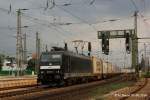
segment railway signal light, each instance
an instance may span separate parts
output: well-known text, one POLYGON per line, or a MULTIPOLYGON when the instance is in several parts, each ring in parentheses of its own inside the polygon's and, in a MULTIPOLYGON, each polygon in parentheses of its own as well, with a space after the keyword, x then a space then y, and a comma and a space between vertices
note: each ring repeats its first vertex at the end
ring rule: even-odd
POLYGON ((88 49, 89 53, 88 51, 88 56, 92 55, 91 54, 91 48, 92 50, 91 42, 88 42, 88 49))
POLYGON ((65 44, 65 47, 64 48, 66 52, 68 50, 68 46, 66 42, 65 44))
POLYGON ((105 34, 102 34, 102 51, 104 54, 105 50, 105 34))
POLYGON ((130 42, 131 44, 130 34, 128 33, 127 32, 125 37, 126 37, 125 43, 126 47, 127 54, 128 53, 130 53, 131 49, 130 42))
POLYGON ((105 46, 106 44, 105 48, 106 46, 105 50, 106 49, 104 53, 107 55, 109 54, 109 38, 106 39, 106 43, 105 46))
POLYGON ((91 46, 91 42, 88 42, 88 51, 91 52, 92 47, 91 46))
POLYGON ((102 33, 102 52, 107 55, 109 54, 109 34, 102 33))

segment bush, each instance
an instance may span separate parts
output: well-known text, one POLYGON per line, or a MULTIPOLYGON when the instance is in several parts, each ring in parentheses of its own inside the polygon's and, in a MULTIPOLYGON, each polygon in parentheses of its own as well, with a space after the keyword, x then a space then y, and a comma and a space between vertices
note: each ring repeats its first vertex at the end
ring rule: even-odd
POLYGON ((35 70, 36 60, 37 59, 30 59, 28 62, 27 70, 33 70, 31 71, 35 70))
MULTIPOLYGON (((10 71, 0 71, 0 76, 7 76, 12 74, 12 72, 10 71)), ((14 74, 14 71, 13 72, 14 74)))
POLYGON ((150 78, 150 72, 145 72, 143 75, 143 77, 148 78, 150 78))

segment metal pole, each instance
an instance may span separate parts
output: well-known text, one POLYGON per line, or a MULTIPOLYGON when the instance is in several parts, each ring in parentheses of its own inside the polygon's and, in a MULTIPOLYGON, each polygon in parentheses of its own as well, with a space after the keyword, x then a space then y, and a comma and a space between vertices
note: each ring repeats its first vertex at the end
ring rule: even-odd
POLYGON ((145 57, 144 55, 145 62, 144 71, 146 72, 147 69, 146 66, 147 68, 146 63, 146 44, 144 42, 144 51, 145 57))
POLYGON ((40 44, 39 33, 37 31, 36 36, 36 56, 37 54, 36 61, 36 66, 35 70, 38 75, 39 68, 39 64, 40 52, 40 44))
POLYGON ((38 75, 40 64, 40 39, 38 39, 38 53, 37 62, 38 60, 37 67, 37 73, 38 75))
POLYGON ((108 69, 108 54, 107 57, 107 73, 109 76, 108 69))
POLYGON ((23 37, 22 39, 21 28, 21 10, 29 10, 27 9, 18 9, 17 12, 17 37, 16 50, 16 59, 18 71, 17 72, 18 77, 20 74, 21 73, 22 73, 23 58, 23 48, 22 41, 23 37))
POLYGON ((102 76, 102 80, 104 78, 103 71, 104 73, 103 68, 103 61, 101 61, 102 65, 101 63, 102 67, 102 75, 101 73, 102 76))
POLYGON ((147 71, 149 75, 149 56, 148 58, 148 68, 147 71))
POLYGON ((38 34, 40 33, 36 32, 36 61, 35 72, 37 72, 38 64, 38 34))
POLYGON ((21 11, 22 10, 18 9, 17 14, 17 38, 16 51, 16 59, 18 71, 17 72, 17 76, 21 75, 20 74, 21 65, 22 59, 22 42, 21 29, 21 11))
POLYGON ((132 68, 135 68, 135 71, 138 76, 139 71, 138 62, 138 45, 137 32, 137 15, 138 17, 137 13, 139 12, 135 11, 134 16, 135 20, 134 18, 134 27, 135 27, 133 36, 132 37, 132 68))
POLYGON ((17 12, 17 36, 16 40, 17 38, 16 49, 16 57, 17 69, 18 69, 17 72, 17 76, 19 76, 19 9, 17 12))
POLYGON ((124 58, 124 70, 126 67, 126 53, 125 51, 124 58))
POLYGON ((27 54, 26 41, 26 32, 24 35, 24 57, 23 55, 24 59, 24 64, 28 63, 27 62, 27 54))

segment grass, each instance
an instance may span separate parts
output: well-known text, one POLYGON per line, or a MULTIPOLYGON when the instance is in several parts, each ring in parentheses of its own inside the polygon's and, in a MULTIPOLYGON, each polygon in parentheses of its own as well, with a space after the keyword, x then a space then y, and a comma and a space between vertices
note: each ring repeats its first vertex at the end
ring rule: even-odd
POLYGON ((150 76, 150 72, 146 72, 142 74, 142 77, 149 78, 150 76))
POLYGON ((0 71, 0 76, 8 76, 12 73, 11 72, 7 71, 0 71))
POLYGON ((91 96, 92 97, 96 100, 103 100, 103 95, 110 93, 112 91, 114 91, 125 87, 133 85, 134 82, 128 81, 124 81, 126 82, 112 83, 101 86, 97 86, 99 87, 92 89, 91 94, 90 92, 91 96))
MULTIPOLYGON (((12 75, 12 71, 0 71, 0 76, 8 76, 12 75)), ((27 75, 32 75, 32 70, 25 70, 24 74, 27 75)), ((14 76, 16 74, 18 73, 15 71, 13 71, 14 76)))

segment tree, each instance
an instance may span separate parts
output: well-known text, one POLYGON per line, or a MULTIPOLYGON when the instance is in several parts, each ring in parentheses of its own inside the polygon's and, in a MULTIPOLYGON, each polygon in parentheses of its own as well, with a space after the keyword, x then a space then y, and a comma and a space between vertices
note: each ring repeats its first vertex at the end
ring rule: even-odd
POLYGON ((28 62, 27 70, 33 70, 31 71, 35 70, 36 63, 36 59, 30 59, 28 62))
POLYGON ((0 54, 0 72, 2 69, 3 63, 5 56, 6 55, 0 54))

